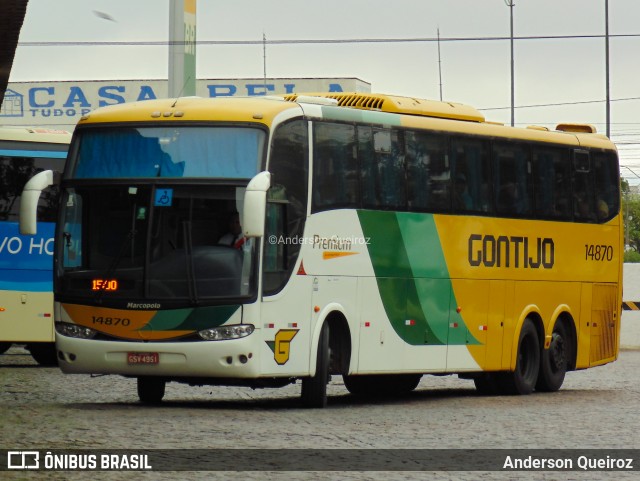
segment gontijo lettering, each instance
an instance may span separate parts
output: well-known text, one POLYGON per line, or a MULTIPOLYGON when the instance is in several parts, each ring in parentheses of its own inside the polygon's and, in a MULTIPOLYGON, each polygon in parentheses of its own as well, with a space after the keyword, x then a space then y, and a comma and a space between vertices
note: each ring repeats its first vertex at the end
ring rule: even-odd
POLYGON ((471 234, 468 241, 468 261, 471 266, 529 268, 539 268, 552 269, 555 261, 555 250, 553 238, 539 238, 531 239, 527 237, 499 235, 501 236, 471 234))

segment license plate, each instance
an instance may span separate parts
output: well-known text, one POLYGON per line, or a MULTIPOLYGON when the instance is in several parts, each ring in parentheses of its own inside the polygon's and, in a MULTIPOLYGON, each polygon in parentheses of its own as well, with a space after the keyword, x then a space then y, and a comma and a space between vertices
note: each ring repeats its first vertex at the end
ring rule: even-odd
POLYGON ((159 354, 156 352, 143 353, 135 352, 129 352, 127 356, 128 364, 159 364, 159 354))

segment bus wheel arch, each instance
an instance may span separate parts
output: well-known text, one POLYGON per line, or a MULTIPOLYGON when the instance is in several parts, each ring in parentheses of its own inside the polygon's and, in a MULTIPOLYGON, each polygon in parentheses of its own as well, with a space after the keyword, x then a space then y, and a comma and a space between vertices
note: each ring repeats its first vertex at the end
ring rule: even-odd
POLYGON ((539 374, 536 384, 536 390, 543 392, 553 392, 559 390, 563 383, 567 371, 575 368, 576 361, 575 326, 570 315, 565 313, 559 316, 554 324, 552 331, 551 340, 548 348, 542 350, 541 354, 539 374))

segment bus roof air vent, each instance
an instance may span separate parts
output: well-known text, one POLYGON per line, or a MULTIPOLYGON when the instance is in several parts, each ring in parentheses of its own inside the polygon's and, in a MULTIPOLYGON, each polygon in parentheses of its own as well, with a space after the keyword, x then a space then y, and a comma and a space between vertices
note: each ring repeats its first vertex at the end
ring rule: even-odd
POLYGON ((577 133, 596 133, 597 131, 595 126, 590 124, 570 123, 563 123, 556 126, 556 130, 559 131, 577 133))
POLYGON ((460 103, 444 102, 372 93, 315 93, 302 95, 293 94, 285 95, 284 100, 296 102, 302 98, 315 97, 323 97, 337 100, 338 106, 369 110, 411 115, 477 122, 484 122, 485 118, 479 111, 472 107, 460 103))

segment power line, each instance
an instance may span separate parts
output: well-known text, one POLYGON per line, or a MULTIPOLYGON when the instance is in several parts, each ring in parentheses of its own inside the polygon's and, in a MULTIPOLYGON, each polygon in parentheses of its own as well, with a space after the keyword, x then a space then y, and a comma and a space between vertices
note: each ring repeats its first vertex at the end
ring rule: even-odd
MULTIPOLYGON (((269 45, 332 44, 384 43, 415 43, 477 41, 500 41, 511 40, 511 36, 487 36, 485 37, 420 37, 398 38, 365 38, 343 39, 290 39, 262 40, 196 40, 196 45, 269 45)), ((96 46, 165 46, 186 44, 182 41, 166 41, 41 41, 19 42, 18 47, 73 47, 96 46)), ((513 40, 546 40, 569 39, 602 39, 607 37, 603 34, 589 34, 585 35, 559 35, 537 36, 514 36, 513 40)), ((640 33, 635 34, 610 34, 608 38, 633 38, 640 37, 640 33)))
MULTIPOLYGON (((607 100, 589 100, 587 101, 580 101, 564 102, 556 103, 538 104, 524 105, 516 106, 516 108, 532 108, 547 107, 569 105, 589 104, 598 103, 602 103, 607 100)), ((611 102, 636 100, 640 100, 640 97, 627 97, 629 98, 610 99, 611 102)), ((509 109, 512 107, 499 107, 479 108, 477 109, 483 111, 488 110, 502 110, 509 109)))

